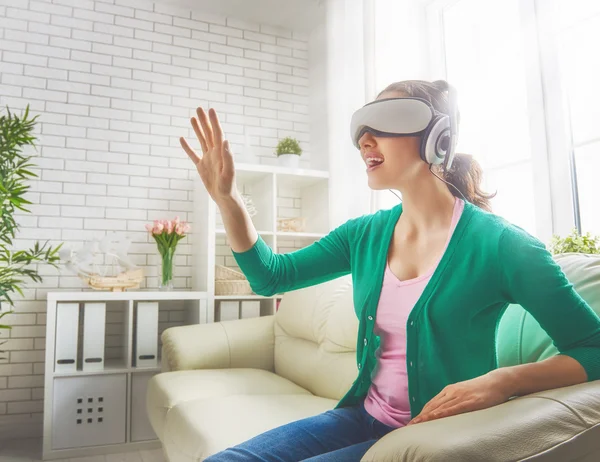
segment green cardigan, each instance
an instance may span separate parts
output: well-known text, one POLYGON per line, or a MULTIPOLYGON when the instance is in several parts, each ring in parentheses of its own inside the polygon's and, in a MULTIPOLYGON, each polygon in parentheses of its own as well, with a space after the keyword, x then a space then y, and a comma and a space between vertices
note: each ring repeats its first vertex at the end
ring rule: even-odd
MULTIPOLYGON (((497 363, 495 335, 498 322, 509 303, 519 304, 531 313, 550 336, 560 353, 573 357, 585 368, 589 380, 600 379, 600 319, 576 292, 543 244, 520 228, 469 203, 465 203, 465 207, 448 246, 424 291, 407 319, 407 364, 411 413, 415 417, 428 401, 447 385, 481 376, 498 367, 497 363)), ((357 355, 358 376, 351 388, 336 407, 352 405, 364 398, 370 386, 380 339, 373 330, 389 247, 395 226, 402 212, 402 206, 351 219, 308 247, 286 254, 275 254, 260 236, 251 249, 233 255, 257 294, 268 296, 320 283, 352 273, 354 309, 359 320, 357 355)))

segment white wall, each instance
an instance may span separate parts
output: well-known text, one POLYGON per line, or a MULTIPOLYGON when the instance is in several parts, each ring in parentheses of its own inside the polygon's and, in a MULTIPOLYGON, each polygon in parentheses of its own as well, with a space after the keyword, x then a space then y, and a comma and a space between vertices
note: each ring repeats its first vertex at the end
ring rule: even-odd
MULTIPOLYGON (((189 119, 197 105, 217 108, 238 161, 275 163, 272 151, 278 139, 289 134, 300 139, 305 152, 301 163, 309 167, 314 153, 310 142, 308 36, 291 31, 139 0, 0 0, 0 104, 17 112, 29 103, 33 114, 40 114, 37 127, 39 157, 34 158, 40 176, 28 196, 33 214, 20 217, 19 248, 31 245, 35 240, 61 242, 77 247, 85 240, 104 235, 108 231, 126 232, 134 241, 131 251, 134 261, 148 270, 144 287, 157 287, 157 248, 144 231, 144 223, 157 218, 191 217, 193 166, 179 146, 178 137, 183 135, 192 140, 189 119)), ((60 273, 42 266, 43 284, 29 285, 24 298, 16 303, 16 313, 6 320, 14 326, 7 344, 9 362, 0 363, 0 438, 24 431, 38 433, 42 409, 46 310, 45 297, 49 290, 81 289, 81 281, 64 270, 60 273)), ((181 288, 191 287, 190 245, 183 240, 176 252, 175 286, 181 288)))

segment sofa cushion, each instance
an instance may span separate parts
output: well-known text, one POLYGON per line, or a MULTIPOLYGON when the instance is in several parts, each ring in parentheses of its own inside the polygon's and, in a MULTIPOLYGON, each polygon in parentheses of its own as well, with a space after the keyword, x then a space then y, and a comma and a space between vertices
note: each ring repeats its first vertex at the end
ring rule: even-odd
POLYGON ((189 401, 204 400, 209 400, 230 395, 242 394, 262 394, 269 395, 284 394, 311 395, 308 391, 286 379, 278 376, 271 372, 258 369, 241 369, 192 370, 169 372, 156 375, 149 381, 147 395, 147 408, 150 421, 158 437, 163 438, 165 419, 168 411, 179 404, 186 405, 189 401))
POLYGON ((209 399, 200 399, 179 404, 170 410, 166 418, 165 432, 162 441, 170 462, 182 462, 201 461, 208 456, 245 441, 269 430, 294 421, 319 414, 333 408, 337 401, 304 394, 248 395, 232 395, 209 399))
MULTIPOLYGON (((502 367, 540 361, 556 355, 558 352, 551 339, 535 319, 519 305, 509 305, 499 324, 497 332, 497 343, 498 365, 502 367)), ((596 313, 600 314, 600 255, 591 255, 575 253, 555 255, 555 260, 561 267, 567 278, 573 285, 578 294, 587 302, 596 313)))
POLYGON ((356 357, 356 344, 358 336, 358 321, 353 308, 352 280, 349 275, 328 282, 286 293, 275 317, 275 372, 279 375, 287 378, 318 396, 339 400, 348 390, 357 376, 356 357))

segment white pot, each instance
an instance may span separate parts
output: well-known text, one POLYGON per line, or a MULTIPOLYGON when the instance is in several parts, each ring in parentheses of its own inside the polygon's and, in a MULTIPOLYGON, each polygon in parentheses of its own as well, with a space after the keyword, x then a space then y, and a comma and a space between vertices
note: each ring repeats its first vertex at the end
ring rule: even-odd
POLYGON ((278 161, 279 165, 287 167, 295 168, 299 168, 299 164, 300 156, 295 154, 282 154, 278 156, 278 161))

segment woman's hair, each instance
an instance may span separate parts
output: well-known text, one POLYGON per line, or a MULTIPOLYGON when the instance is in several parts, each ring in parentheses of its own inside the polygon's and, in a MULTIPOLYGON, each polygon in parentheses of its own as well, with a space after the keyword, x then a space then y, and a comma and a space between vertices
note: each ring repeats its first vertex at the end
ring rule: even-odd
MULTIPOLYGON (((444 180, 455 186, 469 202, 487 211, 491 211, 490 200, 496 195, 486 193, 482 190, 480 185, 483 173, 480 165, 471 155, 456 153, 449 171, 441 170, 440 172, 444 180)), ((388 92, 400 92, 412 97, 417 97, 427 100, 439 113, 450 114, 448 98, 448 83, 443 80, 431 82, 419 80, 408 80, 394 83, 383 90, 379 95, 388 92)), ((454 196, 461 197, 452 186, 448 185, 448 189, 454 196)), ((460 120, 460 116, 456 122, 458 124, 460 120)))

